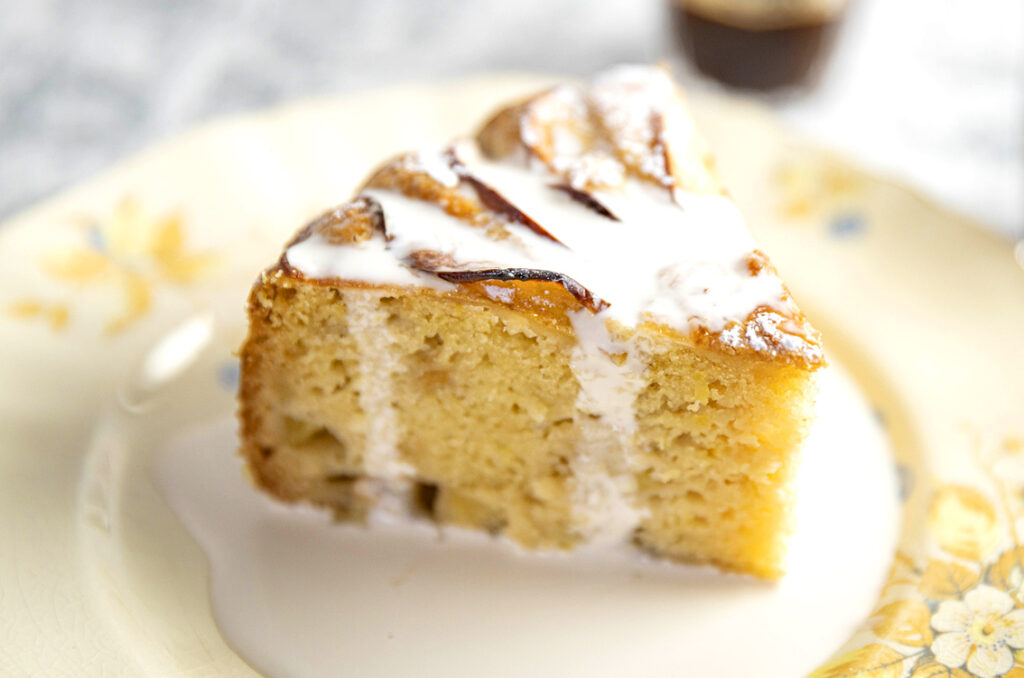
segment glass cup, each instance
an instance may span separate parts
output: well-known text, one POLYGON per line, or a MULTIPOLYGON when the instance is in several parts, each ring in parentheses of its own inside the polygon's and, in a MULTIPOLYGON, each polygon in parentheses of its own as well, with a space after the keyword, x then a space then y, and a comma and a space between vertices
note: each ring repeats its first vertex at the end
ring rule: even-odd
POLYGON ((727 85, 744 89, 771 90, 786 87, 809 87, 816 82, 834 40, 835 33, 846 11, 848 0, 669 0, 675 37, 685 53, 699 71, 727 85))

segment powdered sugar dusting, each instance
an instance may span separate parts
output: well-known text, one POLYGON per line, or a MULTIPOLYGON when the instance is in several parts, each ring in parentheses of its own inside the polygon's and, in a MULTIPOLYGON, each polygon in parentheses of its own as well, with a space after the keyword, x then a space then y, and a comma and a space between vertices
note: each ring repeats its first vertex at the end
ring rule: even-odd
POLYGON ((552 147, 552 155, 571 154, 579 152, 580 141, 572 131, 587 115, 586 105, 577 88, 562 86, 554 89, 531 103, 520 121, 520 136, 523 143, 530 148, 537 149, 549 143, 552 147))
POLYGON ((511 303, 514 297, 514 290, 509 287, 494 285, 484 285, 484 289, 489 298, 505 303, 511 303))
POLYGON ((736 323, 722 330, 718 335, 717 340, 721 345, 733 348, 748 348, 763 354, 774 357, 789 354, 803 355, 811 364, 822 361, 824 357, 820 345, 809 341, 800 334, 797 328, 789 327, 793 324, 791 320, 775 312, 765 311, 753 315, 744 323, 736 323))
POLYGON ((684 134, 693 131, 687 115, 682 120, 671 114, 673 98, 677 96, 675 87, 667 74, 660 69, 641 67, 622 66, 611 70, 596 78, 589 92, 589 99, 600 116, 613 144, 618 150, 624 162, 663 186, 672 187, 675 181, 668 163, 667 150, 663 136, 667 135, 669 126, 682 128, 672 130, 677 137, 675 147, 682 151, 687 148, 687 140, 684 134))

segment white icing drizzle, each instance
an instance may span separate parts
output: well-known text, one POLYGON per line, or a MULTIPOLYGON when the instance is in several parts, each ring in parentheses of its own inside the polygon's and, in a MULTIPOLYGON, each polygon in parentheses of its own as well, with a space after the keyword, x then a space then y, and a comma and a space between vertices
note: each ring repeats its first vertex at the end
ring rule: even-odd
POLYGON ((644 383, 643 374, 646 367, 640 360, 635 342, 619 343, 612 338, 601 315, 582 310, 569 313, 578 344, 572 357, 574 371, 581 386, 577 401, 577 408, 583 412, 600 415, 603 421, 618 434, 629 437, 635 433, 636 428, 634 404, 637 394, 644 383))
POLYGON ((308 238, 289 247, 286 253, 288 264, 306 277, 313 279, 337 279, 354 280, 402 286, 422 286, 440 289, 454 289, 454 286, 438 278, 400 264, 382 236, 378 235, 366 241, 342 246, 330 243, 321 233, 314 232, 308 238))
POLYGON ((399 367, 398 354, 393 350, 394 340, 387 325, 387 313, 380 305, 380 293, 350 291, 345 298, 349 330, 356 342, 359 353, 359 403, 366 420, 363 471, 374 479, 393 480, 415 476, 415 469, 400 458, 397 446, 400 434, 398 416, 392 403, 393 377, 399 367))
MULTIPOLYGON (((482 156, 474 143, 458 142, 454 151, 468 173, 496 191, 557 238, 564 247, 514 222, 507 225, 511 237, 496 241, 487 233, 447 214, 441 207, 388 190, 368 189, 362 192, 382 206, 389 242, 380 234, 358 245, 334 245, 316 234, 288 249, 286 258, 292 267, 309 278, 335 278, 401 286, 422 285, 451 290, 447 283, 409 267, 406 260, 414 251, 427 250, 450 256, 461 268, 532 268, 565 274, 611 305, 603 313, 630 328, 649 320, 686 332, 701 329, 717 334, 734 323, 743 324, 754 310, 766 306, 788 316, 792 308, 780 279, 768 269, 751 276, 747 263, 755 246, 733 201, 713 191, 693 190, 677 185, 658 152, 652 152, 652 114, 661 117, 661 143, 668 147, 676 174, 681 162, 696 162, 699 140, 669 76, 658 68, 621 66, 600 75, 587 87, 561 87, 541 98, 520 123, 525 143, 535 143, 544 131, 552 138, 555 164, 581 162, 598 168, 580 169, 586 177, 597 171, 611 176, 601 165, 618 163, 607 153, 580 157, 579 141, 564 123, 582 115, 584 98, 601 113, 617 148, 670 191, 632 177, 590 194, 620 220, 610 220, 550 186, 561 179, 541 163, 494 162, 482 156)), ((460 184, 442 151, 417 153, 404 160, 408 171, 422 171, 449 189, 460 184)))
POLYGON ((446 187, 453 188, 459 184, 459 177, 451 168, 445 159, 438 153, 433 150, 406 155, 406 169, 410 171, 419 171, 427 174, 436 181, 446 187))
POLYGON ((594 544, 627 540, 646 514, 635 506, 636 479, 634 475, 632 448, 636 425, 634 402, 644 383, 644 368, 635 346, 617 343, 611 337, 603 318, 585 311, 569 314, 579 343, 572 352, 572 368, 580 386, 576 402, 576 420, 581 436, 571 467, 573 474, 573 515, 578 531, 594 544))
POLYGON ((786 309, 782 281, 768 270, 752 277, 746 264, 755 246, 735 205, 722 195, 678 192, 674 202, 667 193, 630 178, 619 190, 593 192, 594 197, 620 219, 618 223, 598 214, 552 188, 536 171, 483 159, 469 143, 456 147, 460 158, 473 175, 494 188, 525 213, 549 230, 565 247, 516 224, 509 224, 510 237, 497 242, 485 232, 447 214, 440 207, 390 191, 369 188, 363 192, 382 206, 390 242, 378 235, 359 245, 334 246, 316 234, 288 249, 288 264, 310 278, 338 278, 401 286, 422 285, 445 288, 443 281, 410 268, 404 263, 413 251, 428 250, 448 255, 463 268, 530 268, 565 273, 611 305, 603 314, 631 328, 646 319, 686 331, 702 328, 718 333, 732 322, 742 323, 759 306, 786 309))

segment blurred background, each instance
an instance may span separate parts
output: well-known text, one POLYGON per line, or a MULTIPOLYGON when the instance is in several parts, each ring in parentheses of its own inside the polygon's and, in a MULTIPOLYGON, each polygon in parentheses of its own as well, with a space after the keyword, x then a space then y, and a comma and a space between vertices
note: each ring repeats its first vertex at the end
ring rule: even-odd
POLYGON ((666 61, 690 88, 728 89, 717 78, 744 85, 737 92, 760 99, 800 132, 856 159, 861 164, 907 182, 942 203, 974 217, 1004 236, 1024 239, 1024 3, 1019 0, 853 0, 845 7, 842 0, 732 0, 744 10, 738 14, 720 0, 291 0, 146 1, 142 0, 0 0, 0 219, 152 143, 211 117, 266 107, 300 97, 342 94, 356 89, 499 70, 585 75, 617 62, 666 61), (742 82, 758 64, 773 71, 760 80, 742 82))

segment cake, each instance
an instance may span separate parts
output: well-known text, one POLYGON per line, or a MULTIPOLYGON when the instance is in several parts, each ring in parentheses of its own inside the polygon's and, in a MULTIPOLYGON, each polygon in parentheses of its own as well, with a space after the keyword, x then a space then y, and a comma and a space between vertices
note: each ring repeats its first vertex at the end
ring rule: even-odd
POLYGON ((782 573, 800 445, 812 419, 815 371, 825 363, 818 334, 803 316, 766 256, 755 247, 740 212, 721 186, 681 94, 666 71, 657 67, 618 66, 585 83, 557 86, 500 110, 474 135, 438 149, 405 154, 378 167, 352 201, 325 212, 298 232, 276 263, 260 275, 248 300, 249 332, 241 351, 240 409, 241 451, 254 483, 279 499, 328 507, 339 519, 354 520, 395 511, 500 534, 530 551, 625 543, 661 557, 776 579, 782 573))

